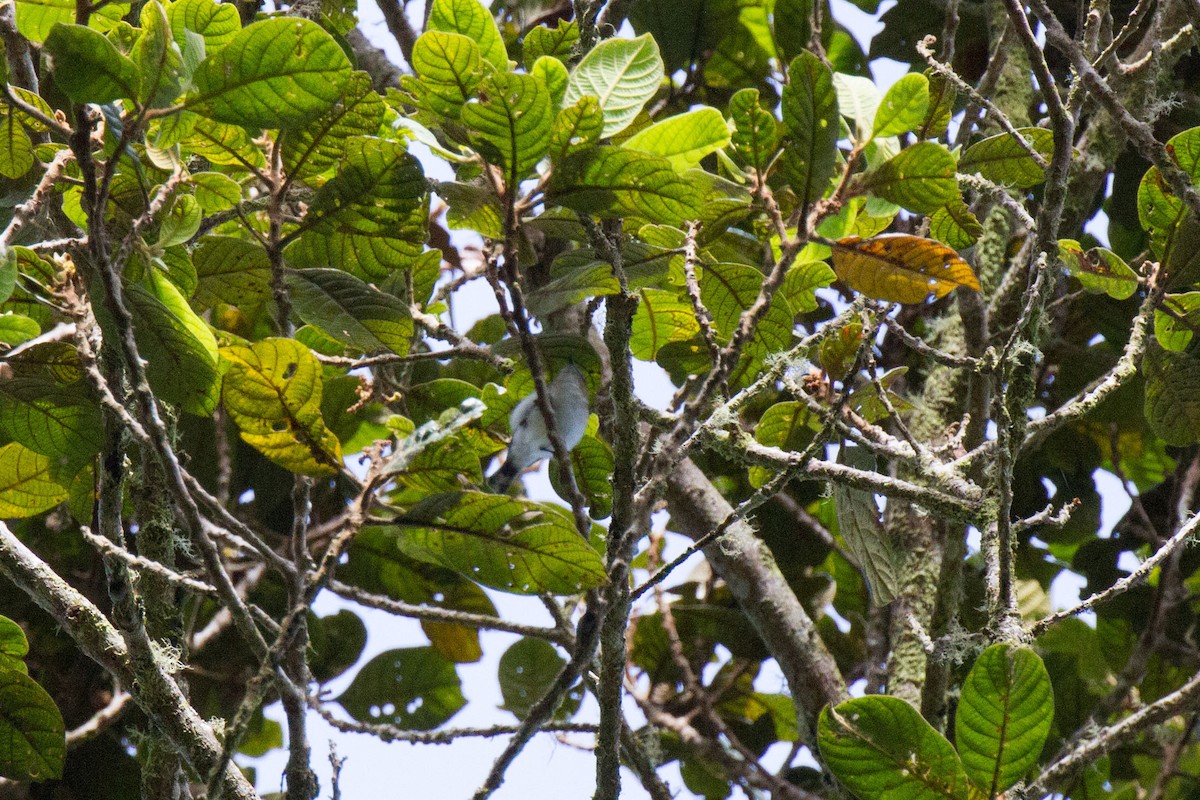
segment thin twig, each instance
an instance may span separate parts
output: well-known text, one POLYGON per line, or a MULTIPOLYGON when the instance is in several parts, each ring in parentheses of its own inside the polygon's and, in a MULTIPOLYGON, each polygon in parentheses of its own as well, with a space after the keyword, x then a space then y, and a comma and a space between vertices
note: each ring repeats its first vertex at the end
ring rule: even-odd
POLYGON ((117 688, 105 707, 97 711, 87 720, 66 733, 66 743, 68 748, 77 746, 95 737, 107 729, 121 718, 133 700, 133 695, 117 688))
POLYGON ((176 572, 158 562, 130 552, 105 537, 96 534, 87 526, 80 525, 80 531, 83 538, 105 556, 119 559, 135 570, 149 572, 174 585, 202 596, 217 597, 217 590, 211 585, 176 572))
POLYGON ((1044 170, 1048 167, 1045 157, 1022 136, 1004 113, 992 100, 976 91, 974 87, 961 78, 949 64, 938 61, 934 54, 932 47, 936 40, 933 36, 929 35, 916 45, 916 49, 934 72, 947 80, 959 90, 967 94, 976 103, 986 108, 998 125, 1018 143, 1038 166, 1044 170))
POLYGON ((692 304, 701 333, 708 348, 713 365, 718 364, 721 356, 720 349, 716 339, 712 314, 703 303, 697 272, 699 260, 697 242, 700 227, 698 222, 689 222, 684 243, 684 265, 687 294, 692 304))
POLYGON ((396 615, 425 621, 459 625, 480 629, 502 631, 522 636, 542 639, 568 646, 574 634, 565 637, 560 629, 515 623, 492 615, 467 612, 453 609, 407 603, 367 591, 334 579, 329 582, 328 588, 334 593, 363 605, 396 615))
MULTIPOLYGON (((464 738, 492 738, 516 734, 521 727, 516 725, 499 725, 483 728, 450 728, 432 731, 420 730, 410 730, 387 724, 358 722, 341 719, 332 714, 319 699, 310 695, 308 699, 309 706, 334 728, 347 733, 360 733, 372 735, 384 742, 405 742, 417 744, 449 744, 464 738)), ((541 727, 542 733, 596 733, 597 725, 588 723, 551 721, 541 727)))
POLYGON ((1029 629, 1032 636, 1038 636, 1059 621, 1078 615, 1123 593, 1147 580, 1154 569, 1180 547, 1184 546, 1200 527, 1200 513, 1197 513, 1155 552, 1128 575, 1107 588, 1090 596, 1072 608, 1055 613, 1032 624, 1029 629))
MULTIPOLYGON (((35 217, 44 202, 52 196, 55 185, 69 162, 75 157, 69 149, 59 150, 49 165, 29 199, 15 207, 10 221, 0 236, 0 248, 6 248, 11 245, 16 234, 35 217)), ((2 8, 7 8, 12 4, 5 4, 2 8)))

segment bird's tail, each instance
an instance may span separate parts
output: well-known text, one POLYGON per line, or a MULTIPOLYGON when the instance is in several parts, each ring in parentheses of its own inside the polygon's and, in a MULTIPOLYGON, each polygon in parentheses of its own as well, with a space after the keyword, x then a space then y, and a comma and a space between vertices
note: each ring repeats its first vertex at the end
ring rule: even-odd
POLYGON ((488 486, 494 492, 500 494, 506 494, 518 474, 518 471, 514 462, 507 460, 499 469, 488 478, 488 486))

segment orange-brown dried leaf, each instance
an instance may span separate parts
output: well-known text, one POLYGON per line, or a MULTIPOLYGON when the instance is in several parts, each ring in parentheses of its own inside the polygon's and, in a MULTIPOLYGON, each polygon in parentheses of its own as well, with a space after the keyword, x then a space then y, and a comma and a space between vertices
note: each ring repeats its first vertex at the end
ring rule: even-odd
POLYGON ((853 236, 840 239, 834 244, 832 262, 838 278, 853 289, 875 299, 909 304, 923 302, 931 295, 938 298, 961 286, 979 291, 981 287, 973 270, 954 250, 934 240, 903 234, 889 234, 866 239, 853 236))

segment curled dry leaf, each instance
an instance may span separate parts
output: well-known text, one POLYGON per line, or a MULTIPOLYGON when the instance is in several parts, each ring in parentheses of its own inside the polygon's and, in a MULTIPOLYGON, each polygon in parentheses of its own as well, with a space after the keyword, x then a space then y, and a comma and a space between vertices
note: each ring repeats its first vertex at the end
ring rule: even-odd
POLYGON ((855 236, 842 238, 833 243, 833 267, 839 279, 855 290, 875 299, 903 303, 921 303, 931 295, 939 299, 960 286, 980 291, 980 284, 971 267, 952 249, 934 240, 904 234, 892 234, 865 239, 855 236))

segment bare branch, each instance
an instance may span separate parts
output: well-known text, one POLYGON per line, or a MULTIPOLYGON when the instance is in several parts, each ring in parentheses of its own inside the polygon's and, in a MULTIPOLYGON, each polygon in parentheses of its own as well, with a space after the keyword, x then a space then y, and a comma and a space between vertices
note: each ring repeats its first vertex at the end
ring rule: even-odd
POLYGON ((1040 635, 1055 623, 1089 610, 1123 593, 1147 580, 1155 568, 1181 547, 1187 544, 1200 527, 1200 512, 1190 519, 1152 555, 1140 564, 1134 571, 1111 586, 1090 596, 1072 608, 1058 612, 1034 623, 1030 628, 1030 633, 1035 636, 1040 635))

